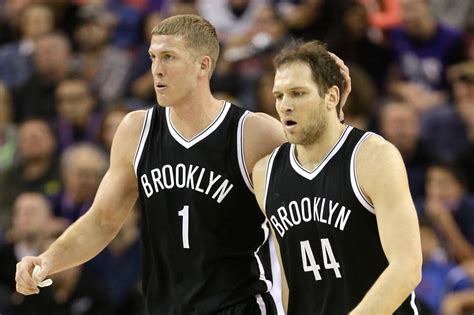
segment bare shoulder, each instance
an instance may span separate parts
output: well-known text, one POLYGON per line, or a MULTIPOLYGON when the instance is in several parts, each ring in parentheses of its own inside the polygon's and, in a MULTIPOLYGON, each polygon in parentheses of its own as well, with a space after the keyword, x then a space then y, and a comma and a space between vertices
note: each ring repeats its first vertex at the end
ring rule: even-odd
POLYGON ((246 121, 246 127, 252 131, 269 131, 279 133, 283 135, 281 124, 278 120, 267 114, 259 112, 254 112, 256 113, 251 113, 247 116, 246 121))
POLYGON ((357 155, 356 164, 357 162, 358 167, 366 167, 374 170, 391 166, 395 166, 401 162, 402 162, 401 156, 397 148, 392 144, 380 136, 375 134, 371 134, 362 144, 357 155))
POLYGON ((116 131, 113 142, 111 152, 112 162, 114 157, 119 158, 121 157, 127 160, 127 162, 132 162, 132 160, 139 142, 141 133, 143 126, 146 114, 146 110, 137 110, 129 113, 124 117, 116 131))
POLYGON ((247 116, 244 127, 244 131, 243 138, 244 136, 245 155, 246 163, 249 169, 252 170, 256 162, 272 152, 277 147, 286 141, 282 126, 278 120, 264 113, 252 113, 247 116))
POLYGON ((363 191, 371 198, 374 192, 389 188, 393 189, 400 185, 404 187, 408 185, 408 183, 405 166, 401 155, 396 147, 392 144, 384 139, 380 136, 373 134, 368 137, 361 145, 356 157, 356 170, 357 178, 361 185, 363 191))

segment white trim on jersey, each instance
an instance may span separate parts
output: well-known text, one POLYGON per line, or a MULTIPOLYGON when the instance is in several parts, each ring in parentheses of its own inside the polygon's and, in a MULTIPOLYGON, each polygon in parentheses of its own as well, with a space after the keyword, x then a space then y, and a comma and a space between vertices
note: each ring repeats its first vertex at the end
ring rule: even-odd
POLYGON ((358 142, 354 149, 351 157, 350 166, 350 176, 351 184, 353 191, 361 205, 365 208, 371 213, 375 214, 375 210, 373 205, 369 202, 364 194, 361 189, 357 177, 357 173, 355 165, 356 156, 361 144, 371 135, 375 133, 367 132, 362 137, 358 142))
POLYGON ((415 302, 415 291, 412 291, 411 295, 410 306, 412 307, 413 311, 413 313, 414 315, 418 315, 419 313, 418 314, 418 309, 415 302))
POLYGON ((268 162, 265 176, 264 191, 263 208, 263 210, 265 213, 267 196, 268 191, 270 178, 274 160, 277 153, 280 148, 281 147, 278 147, 274 149, 270 157, 268 162))
POLYGON ((299 174, 308 180, 312 180, 322 171, 325 166, 331 159, 340 149, 349 135, 353 128, 352 126, 346 126, 345 129, 337 141, 321 162, 313 171, 309 171, 304 168, 299 162, 296 157, 295 150, 296 152, 296 146, 292 143, 289 152, 290 150, 290 163, 293 169, 299 174))
POLYGON ((254 253, 254 255, 256 258, 259 269, 260 275, 259 280, 264 281, 267 287, 267 291, 266 292, 270 291, 272 287, 272 283, 265 277, 265 271, 263 267, 262 263, 257 253, 266 241, 268 239, 269 233, 269 229, 267 225, 267 220, 265 220, 265 221, 261 226, 264 232, 264 240, 263 242, 257 249, 254 253))
POLYGON ((246 111, 241 117, 238 124, 237 135, 237 154, 239 166, 242 176, 249 190, 254 194, 254 189, 248 170, 245 160, 244 143, 244 125, 246 119, 250 113, 249 111, 246 111))
POLYGON ((268 242, 269 242, 270 258, 272 274, 272 283, 273 285, 271 291, 270 289, 270 294, 273 298, 275 303, 278 315, 285 315, 283 304, 282 291, 282 276, 281 278, 282 273, 276 252, 275 241, 272 234, 271 236, 270 234, 268 242))
POLYGON ((187 139, 179 133, 179 132, 173 125, 171 120, 170 109, 169 107, 166 107, 165 110, 167 125, 170 133, 175 140, 184 147, 188 149, 208 136, 215 130, 217 129, 225 118, 227 113, 231 107, 230 103, 224 101, 223 105, 220 112, 211 124, 198 134, 191 139, 187 139))
POLYGON ((255 295, 257 303, 259 307, 260 311, 262 315, 266 315, 267 314, 266 310, 266 306, 264 301, 261 295, 260 294, 256 294, 258 295, 255 295))
POLYGON ((138 167, 144 147, 145 144, 150 130, 152 116, 154 107, 147 110, 146 113, 144 120, 140 137, 136 150, 133 164, 135 173, 135 176, 137 176, 137 171, 138 167))

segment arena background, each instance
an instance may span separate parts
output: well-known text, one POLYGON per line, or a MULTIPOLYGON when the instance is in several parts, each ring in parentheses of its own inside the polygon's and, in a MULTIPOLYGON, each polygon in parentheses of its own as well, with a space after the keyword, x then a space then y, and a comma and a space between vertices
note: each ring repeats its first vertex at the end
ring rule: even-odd
POLYGON ((24 256, 38 254, 57 236, 88 209, 107 166, 109 150, 115 129, 127 112, 152 106, 155 102, 148 50, 151 29, 163 18, 175 14, 194 13, 203 16, 216 26, 221 44, 221 56, 211 82, 215 95, 250 110, 263 111, 276 117, 272 92, 273 76, 272 55, 291 40, 320 39, 350 67, 352 90, 344 110, 347 124, 379 133, 399 149, 407 167, 411 192, 419 214, 423 253, 423 280, 415 291, 423 306, 422 314, 474 314, 474 1, 470 0, 24 0, 0 0, 0 314, 144 314, 144 305, 140 290, 140 267, 139 212, 135 209, 116 238, 101 254, 85 265, 54 276, 55 285, 34 296, 26 298, 14 292, 15 263, 24 256))

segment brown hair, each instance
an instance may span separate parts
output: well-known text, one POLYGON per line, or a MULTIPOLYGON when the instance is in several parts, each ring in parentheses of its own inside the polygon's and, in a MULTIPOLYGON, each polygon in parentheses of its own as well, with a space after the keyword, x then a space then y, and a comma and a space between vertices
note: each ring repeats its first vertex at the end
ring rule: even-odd
MULTIPOLYGON (((323 97, 331 86, 338 86, 341 96, 343 92, 343 86, 344 80, 339 67, 334 60, 329 54, 324 43, 315 40, 315 41, 306 42, 296 41, 285 47, 274 59, 274 65, 276 69, 286 64, 300 62, 305 64, 310 67, 313 79, 317 86, 321 97, 323 97)), ((338 116, 339 115, 341 106, 339 102, 336 108, 338 116)))
POLYGON ((161 21, 152 31, 152 35, 169 35, 180 36, 184 39, 186 47, 187 47, 193 55, 206 55, 210 57, 212 61, 212 66, 211 73, 215 68, 219 53, 219 43, 215 28, 210 22, 199 16, 190 14, 184 15, 175 15, 161 21))

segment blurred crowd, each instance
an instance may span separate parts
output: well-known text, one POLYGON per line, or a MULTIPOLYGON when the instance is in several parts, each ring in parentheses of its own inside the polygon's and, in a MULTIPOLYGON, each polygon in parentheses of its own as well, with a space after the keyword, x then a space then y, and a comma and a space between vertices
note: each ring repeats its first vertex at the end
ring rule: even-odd
POLYGON ((201 15, 215 25, 221 44, 221 55, 210 85, 216 96, 253 111, 262 111, 276 117, 274 106, 272 57, 284 44, 294 40, 320 39, 350 67, 353 89, 344 109, 346 124, 379 133, 398 148, 406 164, 411 192, 419 214, 423 254, 423 279, 416 291, 424 314, 460 315, 474 313, 474 0, 0 0, 0 313, 4 315, 67 314, 143 314, 144 306, 141 294, 140 217, 138 206, 131 213, 118 235, 100 255, 84 265, 52 276, 54 286, 42 289, 39 295, 25 297, 15 293, 15 265, 23 256, 39 254, 90 206, 99 183, 108 166, 108 156, 115 130, 123 117, 130 111, 152 106, 156 103, 148 53, 151 30, 162 19, 171 15, 192 13, 201 15))

